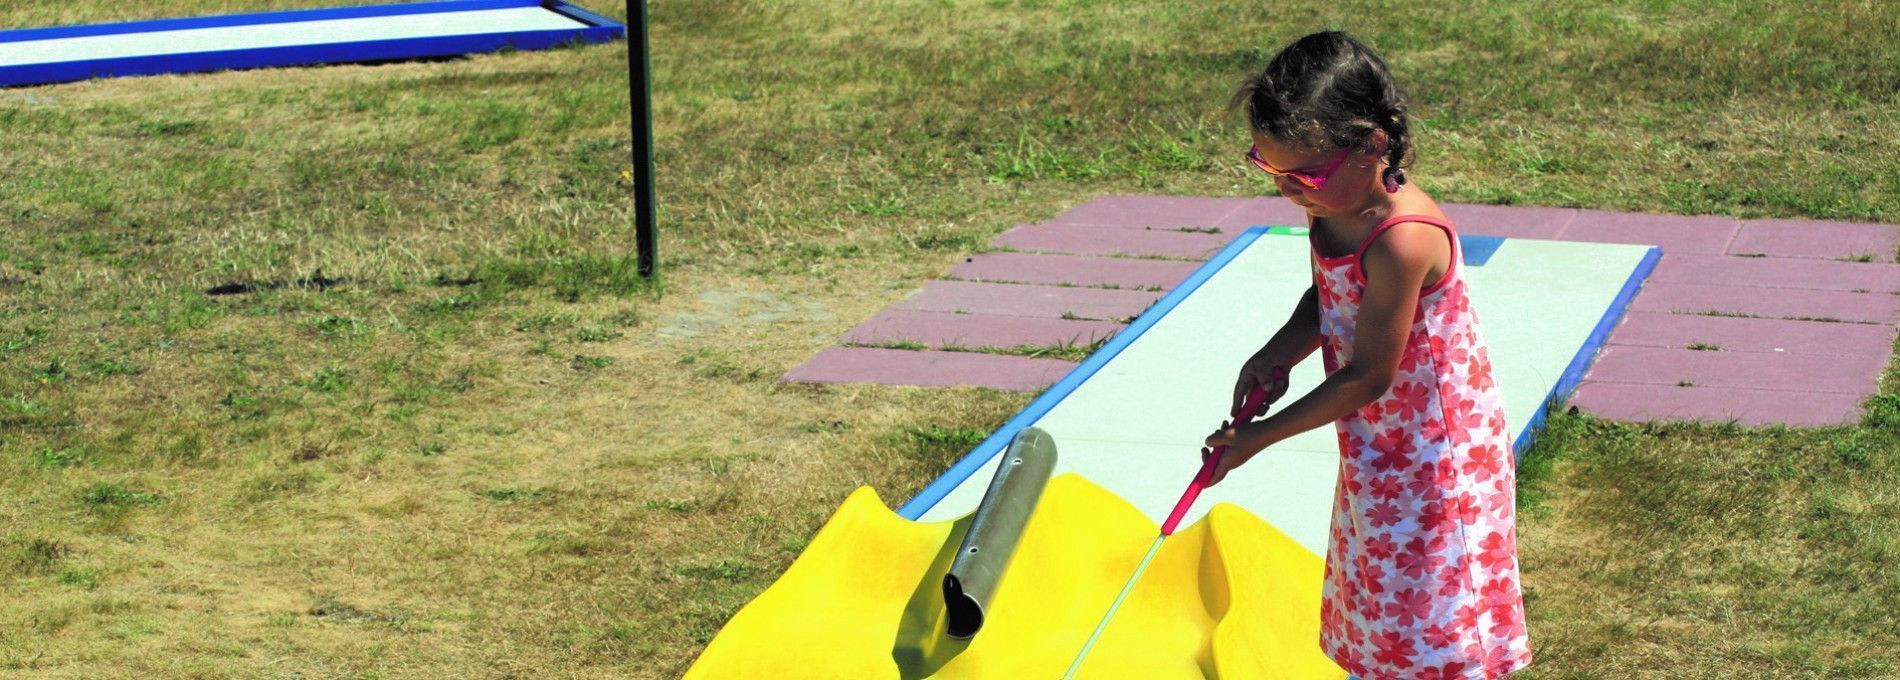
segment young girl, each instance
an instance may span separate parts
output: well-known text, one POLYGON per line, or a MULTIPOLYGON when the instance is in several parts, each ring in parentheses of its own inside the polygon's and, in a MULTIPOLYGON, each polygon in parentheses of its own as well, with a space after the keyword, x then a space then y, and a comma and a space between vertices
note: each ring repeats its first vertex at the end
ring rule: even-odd
POLYGON ((1342 451, 1321 610, 1321 648, 1357 678, 1492 679, 1531 663, 1516 559, 1514 460, 1500 396, 1461 272, 1457 234, 1431 198, 1407 181, 1403 170, 1411 145, 1404 101, 1379 56, 1341 32, 1305 36, 1284 49, 1233 98, 1248 111, 1254 145, 1246 157, 1276 179, 1281 194, 1308 212, 1314 280, 1289 320, 1242 366, 1233 396, 1238 424, 1208 436, 1208 447, 1228 445, 1213 482, 1273 443, 1332 422, 1342 451), (1271 400, 1286 392, 1285 372, 1316 349, 1322 350, 1326 381, 1264 421, 1245 423, 1260 413, 1239 414, 1244 397, 1258 388, 1271 400))

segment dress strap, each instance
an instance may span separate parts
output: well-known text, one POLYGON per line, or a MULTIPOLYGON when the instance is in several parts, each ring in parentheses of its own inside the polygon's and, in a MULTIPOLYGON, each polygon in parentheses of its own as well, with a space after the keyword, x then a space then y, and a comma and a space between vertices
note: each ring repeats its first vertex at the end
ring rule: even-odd
POLYGON ((1432 225, 1444 230, 1451 239, 1454 250, 1457 246, 1456 231, 1448 219, 1419 214, 1393 215, 1379 223, 1364 239, 1354 253, 1355 259, 1362 258, 1364 253, 1375 240, 1387 230, 1398 224, 1408 222, 1418 222, 1432 225))

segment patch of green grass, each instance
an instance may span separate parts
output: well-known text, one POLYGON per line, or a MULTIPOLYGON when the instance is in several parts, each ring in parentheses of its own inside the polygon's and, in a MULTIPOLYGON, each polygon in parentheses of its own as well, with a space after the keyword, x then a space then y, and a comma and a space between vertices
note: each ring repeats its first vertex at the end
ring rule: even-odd
POLYGON ((541 532, 532 537, 524 553, 529 556, 562 555, 577 557, 586 557, 603 552, 606 548, 596 541, 567 532, 541 532))
POLYGON ((702 503, 695 499, 661 499, 659 500, 648 500, 643 503, 643 507, 649 510, 656 510, 677 513, 689 513, 700 508, 702 503))
POLYGON ((623 337, 625 333, 596 326, 584 326, 577 332, 577 339, 582 342, 603 342, 623 337))
POLYGON ((1686 345, 1686 349, 1697 351, 1719 351, 1723 348, 1719 345, 1711 343, 1697 342, 1692 342, 1686 345))
POLYGON ((251 477, 240 496, 241 500, 247 503, 264 503, 287 497, 309 494, 316 490, 325 477, 321 472, 309 469, 297 468, 291 469, 266 471, 251 477))
POLYGON ((95 509, 110 510, 118 510, 138 506, 157 504, 162 498, 156 493, 136 490, 114 482, 98 482, 89 486, 81 492, 79 499, 82 503, 95 509))
POLYGON ((106 377, 124 375, 139 375, 147 371, 144 367, 124 359, 98 359, 89 364, 88 369, 92 374, 98 377, 106 377))
POLYGON ((1900 394, 1890 393, 1873 395, 1864 403, 1862 421, 1867 427, 1876 428, 1900 434, 1900 394))
POLYGON ((88 457, 87 452, 83 449, 66 447, 58 448, 48 446, 39 448, 32 456, 33 462, 38 465, 50 468, 64 468, 77 466, 85 462, 88 457))
POLYGON ((1081 344, 1064 342, 1050 345, 1019 345, 1008 347, 985 346, 971 347, 948 345, 941 348, 947 351, 958 351, 1053 359, 1076 362, 1085 360, 1104 345, 1108 339, 1104 338, 1081 344))
POLYGON ((515 326, 515 330, 523 332, 538 332, 556 328, 570 327, 577 321, 577 317, 573 314, 540 313, 532 315, 518 322, 515 326))
POLYGON ((0 553, 5 559, 0 564, 13 573, 27 575, 50 573, 67 558, 73 555, 76 551, 72 546, 57 540, 39 537, 8 536, 0 546, 6 549, 4 553, 0 553))
POLYGON ((302 385, 308 389, 321 393, 337 393, 342 392, 350 386, 350 375, 349 370, 333 365, 320 368, 302 380, 302 385))
POLYGON ((747 579, 752 573, 754 568, 744 563, 730 560, 719 560, 708 564, 685 564, 675 566, 673 570, 676 575, 691 579, 707 581, 739 581, 747 579))
POLYGON ((602 356, 590 356, 577 354, 573 356, 570 362, 570 368, 579 371, 591 371, 600 369, 613 364, 615 358, 602 356))
POLYGON ((310 327, 323 337, 342 339, 348 339, 360 337, 370 333, 371 328, 360 319, 345 315, 325 314, 313 318, 309 321, 310 327))
POLYGON ((71 376, 65 361, 61 359, 56 359, 34 373, 31 379, 43 385, 68 381, 71 376))
POLYGON ((481 497, 497 502, 514 502, 538 499, 545 494, 545 490, 535 489, 524 489, 516 487, 501 487, 477 492, 481 497))
POLYGON ((918 351, 928 350, 929 346, 924 343, 912 340, 891 340, 884 342, 860 346, 865 346, 879 348, 918 351))
POLYGON ((96 570, 72 565, 68 565, 61 568, 56 579, 59 583, 84 590, 96 590, 100 584, 100 576, 96 570))

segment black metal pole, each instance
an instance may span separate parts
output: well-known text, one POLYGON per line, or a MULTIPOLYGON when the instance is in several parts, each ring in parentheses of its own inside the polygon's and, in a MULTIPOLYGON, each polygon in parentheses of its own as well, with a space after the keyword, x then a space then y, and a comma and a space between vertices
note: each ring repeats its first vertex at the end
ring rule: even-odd
POLYGON ((639 276, 652 279, 657 269, 657 241, 655 219, 656 209, 653 186, 653 158, 650 104, 651 96, 646 0, 628 0, 629 62, 634 194, 639 276))

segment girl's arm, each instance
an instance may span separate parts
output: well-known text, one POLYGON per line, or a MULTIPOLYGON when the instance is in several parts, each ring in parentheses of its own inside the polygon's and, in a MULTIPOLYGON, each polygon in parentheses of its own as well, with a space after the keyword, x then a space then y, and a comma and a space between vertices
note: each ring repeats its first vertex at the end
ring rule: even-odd
POLYGON ((1269 445, 1344 417, 1385 394, 1395 379, 1417 311, 1419 292, 1435 262, 1449 261, 1450 246, 1442 231, 1428 225, 1402 224, 1389 229, 1366 250, 1362 264, 1367 283, 1357 319, 1352 362, 1331 375, 1313 391, 1264 420, 1218 431, 1205 440, 1209 447, 1228 445, 1227 454, 1214 473, 1214 482, 1269 445))
POLYGON ((1266 403, 1271 403, 1282 395, 1285 385, 1274 385, 1271 378, 1275 368, 1289 370, 1320 347, 1318 299, 1316 287, 1309 287, 1288 319, 1266 344, 1244 363, 1235 388, 1230 414, 1238 414, 1246 396, 1256 387, 1267 389, 1269 393, 1266 403))

